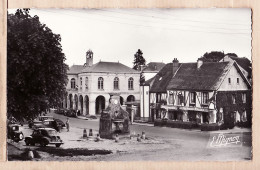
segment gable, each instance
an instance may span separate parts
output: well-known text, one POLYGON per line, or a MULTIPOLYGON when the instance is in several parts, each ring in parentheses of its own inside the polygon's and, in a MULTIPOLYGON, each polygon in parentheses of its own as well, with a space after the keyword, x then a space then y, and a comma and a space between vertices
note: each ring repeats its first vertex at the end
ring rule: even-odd
POLYGON ((237 68, 235 64, 233 64, 220 85, 218 89, 218 91, 233 91, 244 90, 248 90, 250 88, 244 77, 242 76, 241 72, 238 67, 237 68), (238 78, 238 83, 237 81, 238 78))

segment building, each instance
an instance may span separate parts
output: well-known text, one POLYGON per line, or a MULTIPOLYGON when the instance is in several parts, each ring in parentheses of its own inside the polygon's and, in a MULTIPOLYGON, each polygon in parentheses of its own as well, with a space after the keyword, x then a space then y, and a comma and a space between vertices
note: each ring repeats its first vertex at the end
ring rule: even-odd
POLYGON ((245 76, 249 81, 252 85, 252 64, 250 60, 248 58, 244 57, 238 57, 226 55, 223 59, 220 60, 220 62, 235 61, 236 61, 236 62, 240 68, 240 69, 245 76))
POLYGON ((214 123, 223 121, 228 126, 236 121, 245 121, 250 122, 251 120, 252 105, 251 86, 248 80, 242 72, 239 65, 235 61, 225 62, 207 62, 203 63, 200 59, 197 63, 179 63, 177 59, 173 59, 173 63, 167 63, 155 77, 145 82, 144 88, 149 92, 149 103, 140 104, 145 108, 149 107, 149 118, 152 120, 158 118, 166 118, 171 120, 192 121, 200 121, 197 123, 214 123))
POLYGON ((66 88, 67 90, 67 96, 64 101, 64 107, 71 109, 79 110, 81 114, 86 115, 90 114, 91 115, 100 114, 102 110, 106 108, 109 104, 110 97, 116 94, 120 94, 120 101, 122 105, 127 101, 136 101, 140 100, 139 83, 140 76, 140 72, 132 69, 118 62, 105 62, 101 61, 93 65, 93 52, 87 51, 86 62, 84 65, 72 65, 67 73, 69 81, 66 88))
POLYGON ((148 80, 155 76, 165 65, 165 63, 161 62, 151 62, 146 65, 144 66, 141 66, 140 70, 142 73, 146 81, 147 80, 148 80))

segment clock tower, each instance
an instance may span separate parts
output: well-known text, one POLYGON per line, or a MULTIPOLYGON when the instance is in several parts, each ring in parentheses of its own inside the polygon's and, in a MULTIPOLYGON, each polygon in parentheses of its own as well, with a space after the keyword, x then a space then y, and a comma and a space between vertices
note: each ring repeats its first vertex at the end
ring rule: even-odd
POLYGON ((88 67, 91 67, 93 64, 93 52, 90 50, 89 49, 86 53, 86 64, 84 64, 88 67))

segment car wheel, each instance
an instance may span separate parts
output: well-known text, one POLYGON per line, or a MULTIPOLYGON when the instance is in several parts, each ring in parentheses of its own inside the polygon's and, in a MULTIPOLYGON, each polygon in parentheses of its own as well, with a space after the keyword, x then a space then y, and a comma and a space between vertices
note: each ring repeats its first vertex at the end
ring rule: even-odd
POLYGON ((60 147, 62 145, 60 144, 56 144, 56 147, 60 147))
POLYGON ((30 144, 30 139, 25 139, 25 142, 28 147, 30 144))

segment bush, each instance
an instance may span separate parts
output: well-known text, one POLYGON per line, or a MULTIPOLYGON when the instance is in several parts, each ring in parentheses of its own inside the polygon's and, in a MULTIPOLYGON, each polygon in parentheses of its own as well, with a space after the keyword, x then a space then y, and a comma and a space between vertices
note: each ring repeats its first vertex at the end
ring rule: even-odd
POLYGON ((168 120, 167 123, 167 125, 165 126, 175 128, 189 129, 196 128, 197 126, 196 122, 188 122, 178 121, 168 120))
POLYGON ((211 131, 220 130, 220 126, 216 123, 212 123, 214 124, 201 124, 201 131, 211 131))
POLYGON ((154 124, 154 126, 166 126, 167 124, 167 119, 155 119, 154 124))

